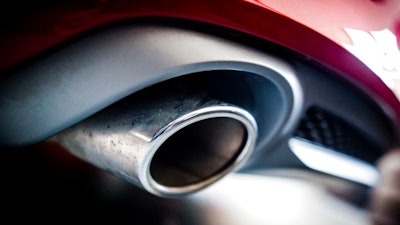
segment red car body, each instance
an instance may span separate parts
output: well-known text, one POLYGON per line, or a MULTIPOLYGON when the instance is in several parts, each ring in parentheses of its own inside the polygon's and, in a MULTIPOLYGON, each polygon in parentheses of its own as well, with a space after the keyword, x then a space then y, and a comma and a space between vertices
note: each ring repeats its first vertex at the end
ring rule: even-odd
MULTIPOLYGON (((365 65, 341 47, 339 43, 347 43, 351 42, 342 28, 352 28, 367 31, 389 29, 398 36, 400 32, 399 3, 395 1, 378 1, 358 0, 347 3, 339 1, 291 1, 283 3, 279 1, 240 1, 229 1, 208 2, 200 1, 116 1, 68 1, 55 4, 39 4, 38 9, 18 14, 19 7, 16 2, 10 10, 17 15, 2 19, 7 28, 2 31, 0 51, 2 60, 0 66, 0 71, 17 65, 50 49, 61 45, 79 35, 84 35, 97 28, 126 20, 131 20, 147 18, 177 19, 211 24, 229 28, 271 41, 300 53, 328 67, 334 68, 365 86, 388 103, 393 110, 398 114, 400 110, 397 99, 365 65)), ((6 6, 3 10, 9 10, 6 6)))

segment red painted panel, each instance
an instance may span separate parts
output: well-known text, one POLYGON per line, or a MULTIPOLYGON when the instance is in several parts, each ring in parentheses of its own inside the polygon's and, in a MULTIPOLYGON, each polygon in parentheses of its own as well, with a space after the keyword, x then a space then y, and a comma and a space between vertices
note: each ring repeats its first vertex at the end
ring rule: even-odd
MULTIPOLYGON (((374 94, 388 103, 400 116, 400 107, 397 99, 394 95, 375 74, 356 58, 341 47, 338 43, 350 41, 344 33, 341 26, 377 29, 386 26, 391 26, 397 12, 398 0, 388 0, 376 2, 364 0, 345 1, 337 0, 289 0, 285 1, 275 0, 215 0, 211 1, 199 0, 159 0, 155 1, 115 0, 82 0, 80 1, 62 1, 44 6, 32 12, 27 11, 19 17, 14 15, 10 21, 1 21, 7 25, 1 32, 0 41, 0 71, 20 63, 52 47, 59 45, 73 37, 99 26, 121 20, 148 17, 158 17, 175 18, 205 22, 223 26, 241 31, 276 43, 296 51, 344 74, 370 90, 374 94)), ((394 28, 397 34, 399 28, 393 23, 394 28)))

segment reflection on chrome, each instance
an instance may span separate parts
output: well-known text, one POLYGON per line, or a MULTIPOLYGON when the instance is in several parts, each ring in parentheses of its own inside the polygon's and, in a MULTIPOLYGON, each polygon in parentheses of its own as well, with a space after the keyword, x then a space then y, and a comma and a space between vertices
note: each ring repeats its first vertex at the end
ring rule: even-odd
POLYGON ((250 113, 239 107, 227 103, 201 96, 187 96, 183 98, 173 93, 165 93, 163 97, 153 98, 144 98, 139 101, 135 101, 129 98, 114 105, 60 133, 55 137, 55 141, 76 156, 94 165, 126 180, 158 196, 175 198, 190 194, 216 182, 224 176, 239 169, 248 159, 252 154, 257 137, 258 128, 255 120, 250 113))
POLYGON ((312 143, 299 138, 293 138, 289 140, 290 150, 308 167, 317 171, 343 178, 369 186, 374 186, 379 178, 379 173, 375 167, 365 162, 349 156, 312 143))

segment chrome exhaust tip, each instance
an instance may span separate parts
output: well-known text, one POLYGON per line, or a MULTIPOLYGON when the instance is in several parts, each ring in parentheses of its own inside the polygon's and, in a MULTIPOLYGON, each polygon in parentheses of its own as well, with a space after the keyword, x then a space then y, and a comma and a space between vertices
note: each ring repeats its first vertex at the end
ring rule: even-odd
POLYGON ((242 108, 219 101, 196 97, 192 98, 165 97, 156 101, 144 102, 137 104, 122 104, 114 106, 70 128, 55 136, 56 140, 66 149, 75 155, 158 196, 167 197, 178 197, 201 190, 242 166, 250 156, 254 148, 257 136, 257 125, 252 115, 242 108))

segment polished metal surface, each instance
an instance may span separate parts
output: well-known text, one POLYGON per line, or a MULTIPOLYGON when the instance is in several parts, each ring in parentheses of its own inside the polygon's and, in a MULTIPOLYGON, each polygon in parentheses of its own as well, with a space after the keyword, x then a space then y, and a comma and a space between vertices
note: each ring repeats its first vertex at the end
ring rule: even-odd
POLYGON ((60 144, 77 156, 109 172, 125 179, 139 186, 156 195, 167 197, 176 197, 197 191, 213 183, 229 173, 241 167, 250 156, 253 151, 257 135, 257 125, 252 116, 246 111, 238 107, 214 100, 210 100, 204 97, 192 97, 168 96, 164 95, 150 101, 122 102, 58 134, 55 138, 60 144))

